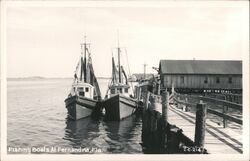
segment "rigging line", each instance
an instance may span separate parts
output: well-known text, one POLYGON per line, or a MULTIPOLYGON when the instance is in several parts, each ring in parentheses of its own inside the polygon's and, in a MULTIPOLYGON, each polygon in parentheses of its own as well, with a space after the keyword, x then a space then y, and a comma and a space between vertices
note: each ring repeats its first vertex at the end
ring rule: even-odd
MULTIPOLYGON (((110 89, 110 87, 113 81, 113 77, 111 75, 111 78, 108 84, 108 88, 106 92, 105 97, 109 96, 108 95, 108 93, 110 89)), ((113 48, 111 48, 112 58, 113 56, 113 48)))
POLYGON ((88 62, 91 62, 92 63, 91 53, 91 49, 90 48, 86 48, 86 50, 88 54, 88 62))
MULTIPOLYGON (((127 49, 125 48, 126 57, 128 66, 128 70, 129 72, 130 78, 132 78, 131 71, 130 73, 130 68, 128 60, 127 49)), ((130 82, 131 84, 132 91, 134 91, 132 81, 130 82)))

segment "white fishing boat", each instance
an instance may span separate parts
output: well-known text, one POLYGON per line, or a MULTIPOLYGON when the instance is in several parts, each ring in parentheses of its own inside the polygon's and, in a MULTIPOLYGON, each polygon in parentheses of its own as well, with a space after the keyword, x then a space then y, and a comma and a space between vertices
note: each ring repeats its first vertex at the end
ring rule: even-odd
POLYGON ((90 116, 95 108, 97 108, 97 103, 101 101, 101 95, 98 83, 93 70, 91 55, 89 48, 89 44, 86 43, 86 37, 85 40, 84 44, 81 44, 81 56, 76 68, 74 75, 74 80, 70 93, 66 99, 65 100, 66 107, 68 111, 68 116, 73 119, 76 120, 90 116), (88 52, 88 59, 87 61, 86 55, 88 52), (84 59, 83 57, 84 54, 84 59))
POLYGON ((105 98, 103 102, 103 105, 105 109, 105 119, 107 120, 118 121, 131 115, 136 111, 137 104, 137 100, 133 98, 132 97, 132 92, 129 92, 130 85, 128 83, 127 77, 125 71, 123 67, 120 63, 120 56, 121 50, 119 46, 119 44, 117 49, 118 53, 118 67, 116 67, 113 55, 112 58, 112 79, 107 91, 105 98))

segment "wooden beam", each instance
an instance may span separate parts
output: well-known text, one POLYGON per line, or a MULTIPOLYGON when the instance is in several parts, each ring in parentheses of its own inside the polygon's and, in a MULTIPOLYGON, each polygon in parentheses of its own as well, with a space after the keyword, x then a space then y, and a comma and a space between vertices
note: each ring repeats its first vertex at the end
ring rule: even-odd
POLYGON ((207 112, 218 116, 223 117, 228 120, 232 121, 241 125, 242 125, 242 120, 228 115, 229 114, 224 114, 220 112, 210 109, 207 109, 207 112))

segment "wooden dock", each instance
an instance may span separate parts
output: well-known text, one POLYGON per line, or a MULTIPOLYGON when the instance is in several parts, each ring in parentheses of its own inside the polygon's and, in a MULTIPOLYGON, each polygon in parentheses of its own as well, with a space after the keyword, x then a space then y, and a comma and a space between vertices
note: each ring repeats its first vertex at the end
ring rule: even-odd
POLYGON ((177 93, 172 90, 172 94, 170 96, 168 92, 164 92, 160 95, 149 92, 144 96, 143 118, 142 137, 142 141, 148 153, 187 154, 242 154, 243 150, 242 121, 241 117, 242 113, 242 105, 227 100, 201 96, 183 95, 177 93))
MULTIPOLYGON (((206 119, 205 143, 204 146, 207 149, 208 153, 215 154, 238 154, 242 153, 242 131, 240 130, 236 130, 232 128, 228 127, 223 129, 223 125, 219 125, 218 123, 214 122, 209 119, 210 116, 208 114, 208 119, 206 119)), ((189 112, 185 112, 181 109, 179 109, 173 105, 169 105, 168 119, 169 123, 174 124, 183 130, 183 134, 188 137, 192 140, 194 140, 195 128, 195 119, 196 117, 194 113, 189 112)))

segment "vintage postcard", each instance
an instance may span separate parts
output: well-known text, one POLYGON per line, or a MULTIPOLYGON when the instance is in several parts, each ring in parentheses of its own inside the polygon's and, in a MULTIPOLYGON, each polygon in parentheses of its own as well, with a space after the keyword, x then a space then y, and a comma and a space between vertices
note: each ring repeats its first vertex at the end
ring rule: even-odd
POLYGON ((1 1, 1 161, 22 160, 157 160, 249 160, 249 1, 51 1, 1 1))

